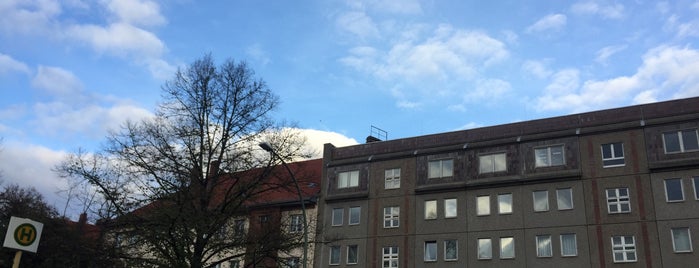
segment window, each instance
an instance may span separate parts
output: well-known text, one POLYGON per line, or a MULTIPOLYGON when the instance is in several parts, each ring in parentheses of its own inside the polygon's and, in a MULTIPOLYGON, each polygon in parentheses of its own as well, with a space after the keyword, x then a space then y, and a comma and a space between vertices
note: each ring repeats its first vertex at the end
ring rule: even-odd
POLYGON ((679 228, 672 228, 671 231, 673 247, 674 252, 679 253, 688 252, 692 252, 691 236, 690 235, 689 228, 685 227, 679 228))
POLYGON ((664 143, 665 153, 678 153, 699 150, 699 141, 696 128, 695 129, 687 130, 669 132, 663 133, 663 139, 664 143))
POLYGON ((549 209, 548 196, 548 191, 534 191, 533 194, 533 203, 534 211, 539 212, 544 211, 548 211, 549 209))
POLYGON ((382 262, 382 267, 385 268, 395 268, 399 267, 399 248, 394 246, 390 247, 384 247, 383 249, 382 262))
POLYGON ((630 201, 628 188, 616 188, 614 189, 606 189, 607 199, 608 211, 610 214, 621 213, 630 213, 630 201))
POLYGON ((483 174, 484 173, 492 173, 497 172, 506 171, 506 153, 498 153, 496 154, 492 154, 479 156, 479 173, 483 174))
POLYGON ((453 174, 453 159, 446 159, 442 160, 429 161, 428 165, 428 178, 436 178, 451 177, 453 174))
POLYGON ((339 226, 343 225, 343 219, 344 209, 342 208, 333 208, 332 213, 332 226, 339 226))
POLYGON ((340 172, 338 175, 338 189, 341 188, 357 187, 359 182, 359 170, 354 170, 356 171, 340 172))
POLYGON ((682 186, 682 180, 679 178, 674 178, 672 179, 667 179, 664 181, 666 197, 666 201, 669 202, 676 202, 683 201, 684 199, 683 191, 682 186))
POLYGON ((332 265, 339 265, 340 263, 340 246, 331 246, 330 249, 330 255, 329 264, 332 265))
POLYGON ((229 268, 239 268, 240 266, 240 261, 238 260, 232 260, 230 261, 229 262, 229 268))
POLYGON ((347 248, 347 264, 357 264, 358 262, 358 246, 356 245, 349 245, 347 248))
POLYGON ((351 225, 356 225, 360 223, 360 221, 361 207, 350 207, 349 210, 349 220, 348 224, 351 225))
POLYGON ((613 258, 614 262, 634 262, 637 260, 636 253, 636 249, 634 236, 613 236, 611 240, 612 240, 612 244, 613 258))
POLYGON ((234 235, 237 237, 243 236, 245 233, 245 220, 243 219, 238 219, 234 221, 234 235))
POLYGON ((437 201, 435 200, 427 200, 429 201, 425 201, 425 219, 436 219, 437 217, 437 201))
POLYGON ((477 199, 477 215, 480 216, 489 215, 490 213, 490 197, 488 196, 478 196, 477 199))
POLYGON ((537 235, 536 237, 536 241, 537 257, 552 257, 553 253, 552 254, 552 249, 551 236, 549 235, 537 235))
POLYGON ((698 200, 699 200, 699 177, 694 177, 693 180, 694 191, 695 199, 698 200))
POLYGON ((487 259, 492 259, 492 242, 490 238, 481 238, 483 239, 478 239, 478 259, 484 260, 487 259))
POLYGON ((437 260, 437 245, 436 241, 426 241, 424 247, 424 261, 428 262, 437 260))
POLYGON ((396 168, 394 169, 389 169, 385 170, 385 189, 396 189, 400 188, 400 176, 401 170, 400 168, 396 168))
POLYGON ((445 199, 444 202, 444 217, 447 218, 453 218, 457 217, 457 199, 445 199))
POLYGON ((623 143, 620 142, 616 143, 602 144, 601 146, 603 167, 611 167, 624 166, 625 162, 624 158, 623 143))
POLYGON ((563 145, 554 146, 539 148, 535 148, 535 167, 542 167, 557 166, 565 164, 564 163, 563 145))
POLYGON ((290 218, 290 223, 289 227, 290 227, 289 231, 292 233, 301 232, 303 231, 303 222, 302 215, 300 214, 296 215, 291 215, 290 218))
POLYGON ((498 210, 499 214, 510 214, 513 212, 512 205, 513 200, 512 199, 512 195, 513 194, 510 193, 506 194, 499 194, 498 197, 498 210))
POLYGON ((562 189, 558 189, 556 190, 557 202, 558 210, 566 210, 573 209, 573 205, 572 190, 571 188, 566 188, 562 189))
POLYGON ((500 238, 500 259, 511 259, 515 257, 515 251, 514 238, 512 237, 504 237, 500 238))
POLYGON ((400 211, 399 207, 395 206, 396 207, 385 207, 384 210, 384 228, 392 228, 399 227, 399 215, 400 211))
POLYGON ((561 256, 566 257, 577 256, 577 243, 576 234, 561 234, 560 236, 561 248, 561 256))
POLYGON ((458 240, 445 240, 444 243, 444 260, 447 261, 454 261, 458 259, 458 240))

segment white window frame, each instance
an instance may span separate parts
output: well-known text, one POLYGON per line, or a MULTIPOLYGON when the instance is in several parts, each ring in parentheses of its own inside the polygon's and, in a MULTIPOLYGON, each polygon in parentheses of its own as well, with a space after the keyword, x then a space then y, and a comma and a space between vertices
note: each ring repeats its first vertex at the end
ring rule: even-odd
POLYGON ((572 188, 558 188, 560 189, 556 189, 557 207, 558 210, 570 210, 574 209, 574 204, 573 193, 572 188), (569 197, 570 203, 570 207, 568 207, 562 206, 563 202, 562 204, 562 197, 561 199, 562 193, 564 193, 569 197))
POLYGON ((399 225, 400 219, 400 207, 398 206, 390 206, 384 208, 384 220, 383 227, 386 228, 398 228, 400 224, 399 225))
POLYGON ((680 178, 672 178, 670 179, 665 179, 663 182, 665 192, 666 202, 671 203, 677 202, 681 202, 685 200, 684 196, 683 183, 682 179, 680 178), (670 196, 668 190, 668 182, 670 181, 678 181, 679 183, 681 197, 680 199, 676 199, 670 200, 670 196))
POLYGON ((501 237, 499 242, 500 250, 500 259, 514 259, 515 257, 515 238, 513 237, 501 237), (506 246, 506 240, 511 240, 511 255, 508 251, 509 247, 507 249, 506 246))
POLYGON ((544 212, 549 211, 549 201, 548 190, 534 190, 533 192, 532 190, 533 210, 536 212, 544 212), (545 194, 543 201, 544 199, 545 201, 545 208, 537 208, 537 193, 541 193, 545 194))
POLYGON ((396 246, 390 246, 388 247, 383 247, 382 250, 382 267, 385 268, 398 268, 399 266, 399 248, 396 246))
POLYGON ((401 173, 401 169, 399 168, 394 168, 392 169, 386 169, 385 172, 385 181, 384 185, 385 189, 399 189, 400 187, 401 173))
POLYGON ((439 178, 452 177, 454 170, 454 159, 440 159, 438 160, 432 160, 428 162, 428 178, 431 179, 439 178), (440 170, 433 170, 434 168, 438 168, 440 170), (433 166, 434 163, 438 166, 433 166))
POLYGON ((565 153, 565 148, 563 144, 557 145, 552 145, 534 148, 534 153, 535 167, 545 167, 562 166, 566 164, 565 153), (553 160, 555 156, 551 149, 556 147, 560 147, 561 151, 560 150, 561 157, 560 164, 553 164, 553 160), (539 156, 538 152, 542 150, 546 150, 546 157, 545 161, 539 161, 539 156))
POLYGON ((436 262, 438 258, 437 255, 438 255, 437 248, 437 241, 431 240, 433 241, 426 241, 425 240, 423 250, 424 248, 423 260, 426 262, 436 262), (434 250, 433 255, 427 253, 431 250, 434 250))
POLYGON ((341 261, 341 246, 337 245, 333 245, 335 246, 330 246, 329 257, 329 265, 334 265, 332 266, 339 265, 340 265, 341 261), (335 254, 337 254, 336 258, 337 260, 335 263, 334 260, 335 254))
POLYGON ((356 245, 349 245, 347 246, 346 263, 349 264, 357 264, 358 262, 359 256, 358 245, 354 244, 356 245), (353 247, 354 249, 355 259, 353 260, 350 259, 350 251, 353 247))
POLYGON ((348 216, 348 225, 356 225, 360 224, 361 220, 361 207, 359 206, 352 206, 354 207, 349 207, 348 216), (356 221, 353 221, 353 210, 355 214, 356 212, 356 221))
POLYGON ((694 196, 695 200, 699 200, 699 191, 698 193, 699 187, 699 176, 696 176, 692 178, 692 182, 694 190, 694 196))
POLYGON ((344 208, 333 208, 331 212, 331 226, 342 226, 344 223, 344 208), (336 211, 340 211, 340 215, 336 214, 336 211))
POLYGON ((485 154, 479 156, 479 173, 481 174, 501 172, 507 171, 507 160, 506 153, 502 152, 500 153, 485 154), (497 165, 496 158, 502 158, 503 162, 502 166, 497 165))
POLYGON ((479 238, 477 241, 477 258, 480 260, 488 260, 492 259, 492 239, 490 238, 479 238))
POLYGON ((631 235, 621 235, 619 236, 612 236, 611 238, 613 259, 614 263, 620 263, 637 262, 638 256, 636 250, 635 237, 631 235), (615 238, 619 238, 620 243, 616 244, 615 242, 615 238), (617 254, 621 254, 621 258, 617 258, 617 254), (630 258, 629 254, 633 254, 633 258, 630 258), (630 242, 628 241, 630 238, 630 242))
POLYGON ((551 235, 536 235, 535 240, 535 245, 536 253, 537 257, 542 258, 548 258, 553 257, 553 249, 551 235))
POLYGON ((617 167, 625 166, 624 146, 622 142, 615 142, 613 143, 602 144, 601 147, 600 145, 603 166, 604 168, 617 167), (610 157, 605 158, 604 154, 605 148, 608 147, 611 155, 610 157), (619 144, 621 148, 619 153, 615 148, 615 144, 619 144), (620 159, 622 163, 617 163, 620 159))
POLYGON ((673 252, 678 253, 686 253, 693 252, 693 248, 690 229, 689 227, 677 227, 675 228, 671 228, 671 235, 673 248, 673 252), (676 230, 682 230, 686 232, 686 238, 688 245, 688 249, 684 249, 678 250, 678 247, 676 239, 676 230))
POLYGON ((458 240, 454 239, 446 239, 448 240, 444 240, 444 260, 447 261, 457 261, 458 259, 458 248, 459 248, 458 244, 458 240), (450 242, 453 242, 453 251, 455 255, 453 258, 449 258, 448 254, 449 250, 450 242))
POLYGON ((605 195, 607 202, 608 214, 616 214, 629 213, 631 212, 630 193, 629 188, 625 187, 620 187, 618 188, 610 188, 605 190, 605 195), (626 211, 623 210, 621 206, 625 204, 628 205, 628 210, 626 211), (625 188, 626 192, 626 195, 621 195, 620 190, 625 188), (614 196, 611 197, 609 196, 610 190, 614 190, 614 196), (612 205, 615 205, 617 209, 612 211, 612 205))
POLYGON ((458 200, 455 198, 449 198, 444 200, 444 217, 447 218, 456 218, 458 215, 458 200), (449 209, 453 206, 453 211, 449 209))
POLYGON ((690 131, 694 133, 695 137, 695 138, 699 143, 699 134, 697 133, 697 129, 684 129, 686 130, 681 130, 675 131, 665 132, 662 134, 663 142, 663 146, 665 154, 681 153, 688 152, 698 151, 699 149, 691 149, 687 150, 685 144, 684 138, 683 136, 683 132, 687 132, 690 131), (670 152, 667 150, 666 135, 671 135, 669 134, 677 135, 679 144, 678 143, 679 149, 679 151, 672 151, 670 152))
POLYGON ((290 233, 298 233, 303 231, 303 215, 301 214, 293 214, 289 216, 289 220, 290 224, 289 225, 290 230, 289 228, 290 233))
POLYGON ((559 236, 561 251, 561 256, 564 257, 573 257, 578 255, 577 244, 577 235, 574 233, 565 233, 567 234, 562 234, 559 236), (573 253, 571 254, 566 254, 565 246, 564 237, 569 237, 567 236, 572 237, 573 243, 571 244, 575 247, 572 249, 573 253))
POLYGON ((503 194, 498 194, 497 201, 498 199, 498 213, 502 215, 503 214, 512 214, 513 212, 513 194, 511 193, 505 193, 503 194))
POLYGON ((490 215, 490 196, 488 195, 483 195, 481 196, 477 196, 476 199, 476 212, 477 216, 485 216, 490 215))
POLYGON ((353 170, 351 171, 339 172, 337 178, 337 188, 340 189, 359 187, 359 170, 353 170))

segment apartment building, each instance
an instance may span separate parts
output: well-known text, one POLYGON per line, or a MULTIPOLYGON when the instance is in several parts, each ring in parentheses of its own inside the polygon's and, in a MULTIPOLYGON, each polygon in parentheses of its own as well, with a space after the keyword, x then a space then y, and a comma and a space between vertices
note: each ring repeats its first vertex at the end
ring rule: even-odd
POLYGON ((318 203, 318 231, 314 267, 680 267, 699 264, 699 255, 694 250, 699 232, 699 98, 690 98, 460 131, 341 147, 325 144, 320 199, 318 203))

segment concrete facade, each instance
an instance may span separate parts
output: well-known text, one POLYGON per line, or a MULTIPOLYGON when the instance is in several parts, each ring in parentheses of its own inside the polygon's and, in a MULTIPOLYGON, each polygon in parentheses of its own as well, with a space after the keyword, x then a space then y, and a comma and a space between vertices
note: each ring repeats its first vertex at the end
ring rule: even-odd
POLYGON ((636 267, 689 267, 699 262, 699 255, 693 251, 699 240, 699 97, 481 128, 409 138, 375 142, 339 148, 327 143, 324 150, 321 197, 318 203, 318 231, 314 267, 636 267), (350 208, 359 213, 360 220, 349 224, 350 208), (338 216, 342 208, 343 221, 333 223, 333 208, 338 216), (356 173, 356 180, 346 179, 356 173))

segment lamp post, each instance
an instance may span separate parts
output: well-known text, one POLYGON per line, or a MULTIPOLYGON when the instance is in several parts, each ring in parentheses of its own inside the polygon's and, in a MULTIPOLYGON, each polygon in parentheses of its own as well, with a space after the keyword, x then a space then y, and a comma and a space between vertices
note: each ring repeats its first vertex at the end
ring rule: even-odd
POLYGON ((303 267, 305 268, 307 267, 308 235, 308 228, 306 211, 304 198, 299 185, 298 181, 289 167, 282 157, 277 154, 268 142, 263 142, 258 144, 261 148, 268 152, 274 157, 279 158, 291 177, 293 181, 297 191, 299 198, 299 202, 301 203, 303 226, 303 236, 304 240, 303 249, 303 267))

